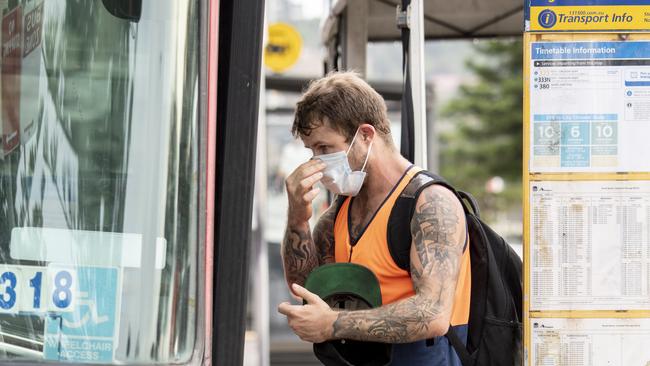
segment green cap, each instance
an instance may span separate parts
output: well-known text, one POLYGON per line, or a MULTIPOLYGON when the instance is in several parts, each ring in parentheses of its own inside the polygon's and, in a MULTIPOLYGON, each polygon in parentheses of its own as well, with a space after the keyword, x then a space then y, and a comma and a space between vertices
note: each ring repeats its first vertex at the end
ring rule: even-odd
MULTIPOLYGON (((306 280, 304 287, 311 292, 316 294, 332 307, 350 310, 359 310, 380 307, 382 303, 379 281, 373 272, 362 265, 351 263, 334 263, 321 266, 312 271, 306 280)), ((364 342, 349 340, 333 340, 313 345, 314 355, 326 366, 384 366, 390 364, 392 348, 390 344, 374 342, 364 342)))
POLYGON ((359 298, 366 302, 368 307, 373 308, 382 306, 382 300, 379 282, 374 273, 366 267, 358 264, 350 263, 333 263, 321 266, 312 271, 306 280, 305 287, 309 291, 318 295, 326 302, 333 297, 349 295, 359 298))

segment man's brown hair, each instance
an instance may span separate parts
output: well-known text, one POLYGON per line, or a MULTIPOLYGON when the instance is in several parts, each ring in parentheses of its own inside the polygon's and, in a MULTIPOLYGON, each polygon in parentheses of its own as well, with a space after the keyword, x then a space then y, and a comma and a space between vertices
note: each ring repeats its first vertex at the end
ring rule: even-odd
POLYGON ((308 136, 312 130, 326 123, 346 137, 347 142, 352 139, 359 125, 365 123, 372 125, 378 132, 380 137, 387 141, 392 143, 392 138, 390 134, 390 124, 387 113, 387 109, 384 99, 369 85, 354 72, 333 72, 320 79, 313 80, 297 104, 292 130, 292 134, 296 137, 303 135, 308 136))

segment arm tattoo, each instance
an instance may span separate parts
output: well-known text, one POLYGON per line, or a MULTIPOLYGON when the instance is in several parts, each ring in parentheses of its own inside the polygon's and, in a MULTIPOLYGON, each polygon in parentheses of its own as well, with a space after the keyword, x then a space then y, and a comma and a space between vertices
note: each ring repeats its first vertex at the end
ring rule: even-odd
POLYGON ((357 311, 341 311, 333 325, 333 333, 335 337, 365 341, 370 341, 392 343, 405 343, 424 338, 429 329, 429 323, 439 317, 441 310, 440 304, 429 298, 419 297, 417 295, 376 309, 357 311))
POLYGON ((413 236, 418 258, 423 269, 430 271, 433 270, 445 270, 443 272, 450 272, 453 267, 452 259, 455 258, 449 254, 458 246, 457 233, 460 220, 453 201, 449 198, 437 192, 430 192, 425 190, 423 194, 426 201, 417 207, 411 222, 411 231, 413 236))
POLYGON ((442 192, 440 187, 431 187, 424 190, 418 200, 411 224, 413 243, 411 250, 411 275, 416 294, 411 297, 374 309, 359 311, 345 311, 340 313, 333 326, 334 336, 338 338, 395 343, 404 343, 428 338, 431 334, 443 332, 447 329, 457 281, 461 253, 465 238, 464 222, 461 218, 462 209, 450 192, 442 192), (437 324, 441 329, 431 329, 437 324))
POLYGON ((285 234, 282 251, 286 279, 289 284, 296 283, 302 286, 309 273, 318 266, 318 262, 308 223, 301 228, 292 228, 288 227, 285 234))
POLYGON ((329 209, 322 215, 313 231, 313 240, 308 223, 298 227, 287 227, 282 247, 283 259, 286 279, 289 284, 296 283, 303 286, 306 279, 313 269, 323 264, 334 262, 334 236, 333 231, 335 216, 335 209, 329 209))
MULTIPOLYGON (((335 262, 335 249, 334 226, 336 218, 336 211, 333 206, 325 212, 324 212, 319 221, 314 229, 314 242, 318 250, 319 256, 319 265, 335 262)), ((333 203, 334 206, 337 203, 333 203)))

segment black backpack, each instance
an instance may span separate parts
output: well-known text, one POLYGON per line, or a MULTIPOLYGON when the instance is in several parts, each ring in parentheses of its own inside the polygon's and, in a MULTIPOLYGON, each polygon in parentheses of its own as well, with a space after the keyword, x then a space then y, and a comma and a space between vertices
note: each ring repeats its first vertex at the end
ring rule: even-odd
MULTIPOLYGON (((445 336, 454 348, 464 366, 522 366, 522 261, 506 241, 481 220, 478 205, 471 195, 462 191, 458 191, 441 177, 426 171, 420 171, 414 176, 398 198, 390 214, 388 226, 388 240, 389 250, 394 261, 401 268, 410 272, 410 250, 411 242, 410 219, 413 214, 418 196, 427 187, 434 184, 443 186, 454 192, 464 208, 470 241, 471 279, 471 293, 467 340, 465 346, 451 327, 445 336)), ((338 208, 346 197, 339 197, 338 208)))

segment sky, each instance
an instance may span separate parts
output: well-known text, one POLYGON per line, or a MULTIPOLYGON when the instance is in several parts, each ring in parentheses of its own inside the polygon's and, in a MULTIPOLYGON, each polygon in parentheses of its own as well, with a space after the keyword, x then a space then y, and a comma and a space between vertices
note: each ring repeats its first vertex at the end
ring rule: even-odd
POLYGON ((288 2, 299 7, 302 19, 319 18, 323 18, 327 16, 328 11, 329 3, 335 0, 285 0, 288 2))
POLYGON ((293 3, 298 4, 301 6, 303 18, 311 18, 322 17, 327 15, 327 11, 329 0, 289 0, 293 3))

